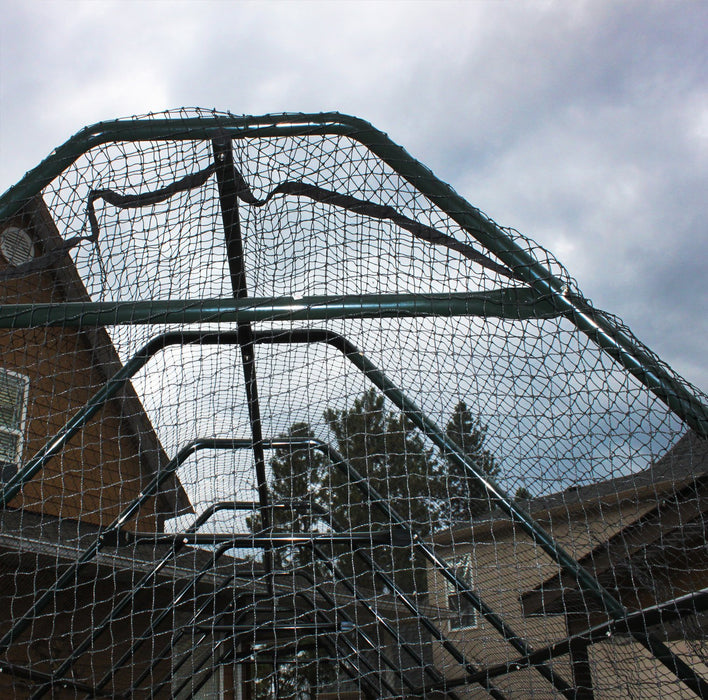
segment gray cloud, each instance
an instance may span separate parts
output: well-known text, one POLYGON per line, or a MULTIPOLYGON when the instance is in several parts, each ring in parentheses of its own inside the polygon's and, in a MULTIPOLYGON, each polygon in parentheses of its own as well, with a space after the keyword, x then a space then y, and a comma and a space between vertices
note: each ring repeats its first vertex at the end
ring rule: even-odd
POLYGON ((416 3, 30 2, 22 5, 4 0, 0 43, 0 189, 4 189, 82 125, 104 119, 183 105, 213 106, 239 113, 338 110, 362 116, 384 130, 491 217, 538 240, 558 256, 598 306, 620 314, 643 340, 697 385, 708 388, 705 263, 708 257, 706 178, 708 174, 708 64, 703 33, 708 21, 708 6, 703 3, 604 2, 546 3, 416 3))

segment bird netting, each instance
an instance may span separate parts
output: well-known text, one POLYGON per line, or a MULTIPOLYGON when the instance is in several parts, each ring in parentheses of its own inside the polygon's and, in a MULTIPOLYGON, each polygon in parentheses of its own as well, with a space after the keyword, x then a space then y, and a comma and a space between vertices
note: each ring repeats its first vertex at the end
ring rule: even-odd
POLYGON ((0 513, 0 690, 15 697, 336 698, 625 698, 708 697, 706 509, 708 505, 708 399, 647 350, 616 317, 593 308, 554 256, 517 232, 497 226, 369 124, 337 114, 246 118, 194 109, 96 125, 77 134, 0 199, 0 452, 4 508, 0 513))

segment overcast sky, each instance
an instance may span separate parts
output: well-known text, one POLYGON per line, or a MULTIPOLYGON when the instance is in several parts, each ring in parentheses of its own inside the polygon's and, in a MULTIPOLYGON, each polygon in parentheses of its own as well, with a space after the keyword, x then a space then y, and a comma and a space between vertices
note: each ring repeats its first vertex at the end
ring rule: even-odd
POLYGON ((336 110, 365 118, 384 131, 498 223, 518 229, 554 252, 597 306, 619 314, 642 340, 687 378, 706 391, 708 220, 708 2, 699 2, 433 2, 134 2, 0 1, 0 192, 81 127, 100 120, 183 106, 213 107, 238 113, 336 110))

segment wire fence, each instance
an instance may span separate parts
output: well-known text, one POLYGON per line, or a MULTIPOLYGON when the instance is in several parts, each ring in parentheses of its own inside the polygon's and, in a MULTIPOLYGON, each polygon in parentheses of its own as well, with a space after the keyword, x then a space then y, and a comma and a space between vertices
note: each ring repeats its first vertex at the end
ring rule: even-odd
POLYGON ((366 122, 336 114, 248 118, 198 110, 183 110, 97 125, 80 132, 0 198, 0 451, 4 508, 0 513, 0 691, 16 697, 337 698, 679 698, 708 697, 705 623, 708 577, 706 547, 708 399, 645 348, 617 318, 594 308, 554 256, 517 232, 499 227, 366 122))

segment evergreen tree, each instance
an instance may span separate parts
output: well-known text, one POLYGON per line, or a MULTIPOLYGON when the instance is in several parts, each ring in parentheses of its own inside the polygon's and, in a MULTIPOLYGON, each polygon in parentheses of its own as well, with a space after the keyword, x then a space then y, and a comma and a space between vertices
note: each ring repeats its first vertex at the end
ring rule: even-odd
MULTIPOLYGON (((404 416, 386 409, 384 397, 371 388, 355 399, 351 406, 341 409, 326 409, 324 417, 334 439, 335 446, 345 459, 366 481, 410 526, 415 533, 424 537, 444 528, 467 522, 491 508, 483 486, 448 458, 437 458, 418 429, 404 416)), ((290 532, 322 532, 335 521, 337 527, 351 532, 379 531, 390 534, 393 523, 318 451, 305 448, 295 449, 279 448, 270 460, 272 503, 290 504, 288 508, 272 511, 275 530, 290 532)), ((485 447, 486 429, 471 413, 464 401, 459 401, 446 427, 447 437, 457 444, 467 459, 482 473, 494 480, 500 470, 491 452, 485 447)), ((379 546, 367 551, 401 589, 408 593, 426 594, 426 565, 410 547, 379 546)), ((272 697, 274 681, 279 685, 279 697, 308 697, 317 684, 317 675, 332 673, 333 669, 314 664, 314 658, 309 652, 300 657, 305 666, 283 666, 264 684, 255 688, 255 697, 272 697)), ((324 547, 332 561, 360 588, 370 588, 381 591, 381 585, 351 548, 344 545, 324 547)), ((274 550, 274 561, 277 567, 311 565, 318 576, 327 569, 317 565, 311 550, 304 548, 274 550)), ((295 423, 283 437, 311 438, 312 430, 308 423, 295 423)), ((259 519, 257 515, 249 522, 252 529, 259 529, 259 519)))
MULTIPOLYGON (((485 446, 487 427, 481 424, 480 420, 474 417, 464 401, 459 401, 446 427, 446 436, 460 448, 467 461, 486 477, 494 481, 500 472, 493 455, 485 446)), ((482 484, 474 477, 448 458, 446 479, 448 484, 449 500, 448 511, 443 515, 450 527, 456 523, 464 523, 489 511, 492 505, 482 484)))
MULTIPOLYGON (((338 451, 366 480, 369 486, 378 493, 419 533, 427 534, 436 528, 434 501, 444 496, 443 492, 435 493, 431 486, 431 478, 435 476, 437 469, 432 451, 426 447, 422 436, 408 419, 385 409, 383 397, 372 388, 356 399, 350 408, 325 411, 324 417, 335 438, 338 451)), ((353 528, 368 529, 374 525, 387 526, 389 522, 380 510, 368 503, 358 488, 348 485, 343 476, 336 474, 328 486, 335 494, 332 503, 335 516, 348 521, 353 528)))
MULTIPOLYGON (((427 536, 443 528, 467 522, 490 509, 490 502, 482 485, 450 459, 437 459, 418 429, 403 415, 386 409, 384 397, 372 388, 355 399, 351 406, 341 409, 326 409, 324 418, 334 438, 336 448, 374 491, 407 522, 417 535, 427 536)), ((311 532, 332 524, 322 513, 328 513, 336 527, 353 532, 390 531, 391 524, 381 510, 317 451, 306 448, 298 449, 278 448, 270 462, 272 502, 290 504, 287 508, 274 511, 273 521, 276 529, 295 532, 311 532)), ((495 479, 500 471, 491 452, 485 447, 486 429, 472 414, 464 401, 459 401, 446 427, 447 437, 457 444, 469 462, 489 478, 495 479)), ((415 566, 411 549, 380 547, 375 559, 383 561, 396 582, 408 592, 425 592, 424 566, 415 566)), ((373 585, 366 567, 359 559, 343 552, 341 547, 328 550, 348 574, 364 577, 360 581, 373 585)), ((282 438, 310 438, 313 434, 309 423, 295 423, 282 438)), ((313 563, 311 550, 300 549, 287 556, 290 563, 301 565, 313 563)), ((285 565, 284 554, 277 550, 273 555, 277 566, 285 565)))
MULTIPOLYGON (((437 467, 432 451, 426 447, 422 436, 408 419, 385 409, 383 396, 371 389, 356 399, 350 408, 338 410, 328 409, 324 416, 343 458, 365 478, 367 484, 419 534, 426 535, 437 528, 438 503, 444 495, 435 477, 437 467)), ((333 473, 325 486, 334 518, 352 531, 374 531, 391 532, 392 524, 377 505, 368 501, 359 489, 351 484, 339 473, 333 473)), ((422 593, 426 590, 425 567, 410 547, 380 547, 375 549, 373 558, 387 571, 395 583, 405 591, 422 593)), ((376 585, 367 566, 356 556, 343 556, 338 560, 342 568, 356 576, 360 582, 372 587, 376 585)))

